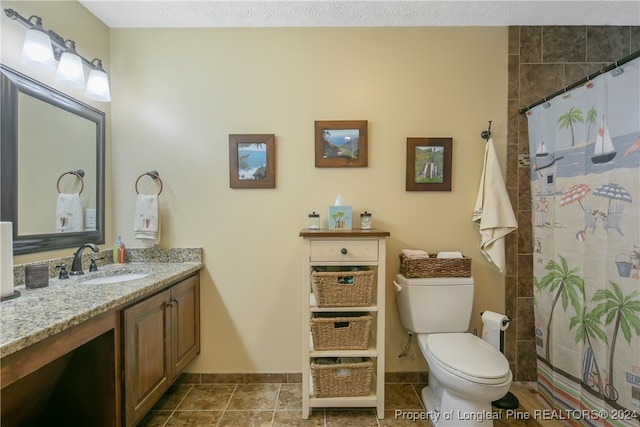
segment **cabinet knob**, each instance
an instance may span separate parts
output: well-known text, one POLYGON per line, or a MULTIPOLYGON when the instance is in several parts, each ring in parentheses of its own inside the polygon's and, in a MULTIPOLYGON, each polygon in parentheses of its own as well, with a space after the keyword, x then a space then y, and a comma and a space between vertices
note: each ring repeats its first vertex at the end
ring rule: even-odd
POLYGON ((166 307, 172 307, 178 303, 177 299, 173 298, 175 299, 172 299, 168 302, 166 303, 166 307))
POLYGON ((339 251, 344 255, 348 254, 346 253, 348 252, 346 248, 343 248, 339 251))

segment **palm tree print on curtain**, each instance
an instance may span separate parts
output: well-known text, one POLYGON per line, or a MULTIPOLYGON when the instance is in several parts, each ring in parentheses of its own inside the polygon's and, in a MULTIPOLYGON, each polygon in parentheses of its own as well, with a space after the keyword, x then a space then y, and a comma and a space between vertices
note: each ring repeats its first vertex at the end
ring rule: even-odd
MULTIPOLYGON (((599 315, 605 317, 605 325, 614 324, 613 335, 611 341, 611 348, 609 356, 609 375, 613 379, 615 350, 618 334, 621 330, 627 344, 631 345, 631 340, 633 335, 640 336, 640 300, 636 299, 640 294, 640 291, 635 291, 628 295, 624 295, 621 289, 616 283, 610 282, 612 289, 601 289, 596 292, 592 300, 600 303, 595 310, 599 315)), ((611 385, 610 390, 605 389, 605 396, 613 399, 618 395, 612 380, 608 383, 611 385)))
POLYGON ((551 361, 550 352, 550 344, 551 328, 554 310, 559 299, 562 301, 562 308, 566 312, 569 300, 575 312, 578 313, 582 310, 582 305, 581 301, 584 294, 584 282, 582 278, 576 275, 577 268, 571 269, 569 268, 565 259, 561 256, 558 256, 562 262, 558 263, 553 260, 549 261, 545 268, 548 274, 544 276, 538 285, 538 290, 544 290, 548 288, 549 291, 555 294, 551 306, 547 328, 547 336, 545 357, 547 361, 551 361))
POLYGON ((571 132, 571 147, 573 147, 575 143, 574 128, 573 123, 584 123, 581 110, 572 107, 568 111, 564 113, 559 117, 557 122, 560 129, 568 127, 571 132))
MULTIPOLYGON (((640 137, 640 58, 620 66, 623 70, 602 74, 588 83, 527 112, 531 158, 530 180, 532 197, 534 309, 539 392, 557 410, 627 411, 631 414, 640 414, 640 261, 631 256, 640 244, 640 149, 634 149, 640 137), (548 205, 548 221, 536 221, 534 207, 543 202, 548 205), (597 158, 596 146, 604 138, 614 152, 597 158), (537 150, 542 143, 547 150, 537 150)), ((623 420, 602 419, 587 425, 638 426, 638 420, 631 417, 623 420)))

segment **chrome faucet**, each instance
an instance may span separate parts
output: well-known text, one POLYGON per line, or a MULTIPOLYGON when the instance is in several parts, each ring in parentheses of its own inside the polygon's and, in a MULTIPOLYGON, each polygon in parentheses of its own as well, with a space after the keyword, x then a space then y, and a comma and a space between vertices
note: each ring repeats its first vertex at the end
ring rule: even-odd
POLYGON ((90 243, 86 243, 81 245, 74 254, 71 270, 69 273, 71 275, 80 275, 85 273, 82 269, 82 254, 84 249, 88 247, 94 252, 98 252, 99 248, 94 244, 90 243))

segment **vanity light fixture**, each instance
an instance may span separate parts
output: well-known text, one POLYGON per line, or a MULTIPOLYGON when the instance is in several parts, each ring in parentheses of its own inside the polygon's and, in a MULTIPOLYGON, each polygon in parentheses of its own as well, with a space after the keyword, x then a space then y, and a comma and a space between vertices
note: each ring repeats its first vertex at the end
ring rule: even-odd
POLYGON ((26 35, 21 56, 21 62, 26 65, 45 71, 51 72, 55 70, 55 60, 52 45, 49 36, 43 28, 41 18, 32 15, 25 23, 31 26, 26 35), (30 23, 35 19, 35 24, 30 23))
POLYGON ((102 66, 102 61, 96 58, 91 61, 92 69, 90 72, 86 87, 84 93, 88 98, 103 102, 111 102, 108 77, 102 66))
POLYGON ((85 96, 95 101, 106 102, 111 101, 108 77, 99 58, 95 58, 90 61, 76 52, 74 40, 65 39, 52 30, 45 30, 42 25, 42 18, 33 15, 27 19, 11 8, 7 8, 3 10, 8 17, 20 23, 28 28, 22 52, 21 63, 45 71, 53 72, 56 68, 55 60, 59 61, 56 76, 56 80, 76 89, 85 88, 85 96), (85 87, 84 71, 83 64, 91 70, 85 87))
POLYGON ((82 89, 85 85, 83 64, 82 63, 82 59, 79 57, 75 48, 75 42, 71 40, 67 40, 68 48, 61 54, 56 76, 57 81, 62 82, 75 89, 82 89))

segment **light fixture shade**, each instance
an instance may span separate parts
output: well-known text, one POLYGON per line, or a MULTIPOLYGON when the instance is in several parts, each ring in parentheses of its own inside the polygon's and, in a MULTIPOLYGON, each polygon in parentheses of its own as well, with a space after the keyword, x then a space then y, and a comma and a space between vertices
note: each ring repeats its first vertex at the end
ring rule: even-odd
POLYGON ((41 27, 35 26, 27 31, 21 57, 21 62, 26 65, 45 71, 53 72, 55 70, 56 64, 54 57, 52 45, 50 37, 44 31, 41 27))
POLYGON ((86 87, 84 92, 85 96, 91 99, 102 102, 111 102, 109 83, 106 72, 101 67, 91 70, 88 78, 86 87))
POLYGON ((62 53, 56 75, 56 80, 65 84, 70 87, 77 89, 81 89, 85 86, 84 72, 82 60, 74 51, 69 50, 62 53))

